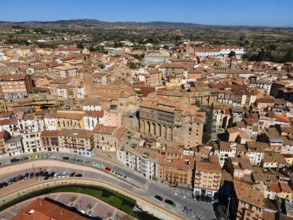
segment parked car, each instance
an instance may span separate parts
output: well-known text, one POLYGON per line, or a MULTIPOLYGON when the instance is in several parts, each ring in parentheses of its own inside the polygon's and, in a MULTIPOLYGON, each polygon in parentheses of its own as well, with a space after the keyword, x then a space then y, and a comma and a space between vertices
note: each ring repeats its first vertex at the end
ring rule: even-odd
POLYGON ((58 173, 56 172, 53 177, 53 178, 57 178, 58 177, 58 173))
POLYGON ((172 200, 166 199, 165 198, 165 203, 166 203, 173 206, 174 207, 176 207, 176 205, 172 200))
POLYGON ((28 179, 29 175, 28 171, 26 174, 25 172, 24 179, 28 179))
POLYGON ((72 172, 70 175, 70 177, 74 177, 75 176, 75 172, 72 172))
POLYGON ((163 201, 163 197, 159 196, 160 195, 155 195, 155 198, 160 201, 163 201))
POLYGON ((32 179, 34 176, 34 172, 32 172, 29 174, 29 178, 32 179))
POLYGON ((11 161, 11 163, 20 161, 20 159, 16 158, 12 158, 11 161))
POLYGON ((96 167, 97 165, 98 167, 98 163, 94 162, 92 162, 92 166, 96 167))
POLYGON ((112 169, 109 167, 105 167, 105 170, 110 172, 112 169))
POLYGON ((19 175, 16 177, 17 181, 22 180, 23 180, 24 176, 23 175, 19 175))
POLYGON ((26 157, 24 157, 20 160, 24 160, 22 161, 27 160, 30 158, 26 157))
POLYGON ((69 160, 69 157, 64 157, 61 159, 65 160, 69 160))
POLYGON ((84 175, 80 174, 76 174, 75 177, 82 177, 84 175))
POLYGON ((196 199, 197 201, 201 201, 201 196, 200 195, 196 195, 196 199))

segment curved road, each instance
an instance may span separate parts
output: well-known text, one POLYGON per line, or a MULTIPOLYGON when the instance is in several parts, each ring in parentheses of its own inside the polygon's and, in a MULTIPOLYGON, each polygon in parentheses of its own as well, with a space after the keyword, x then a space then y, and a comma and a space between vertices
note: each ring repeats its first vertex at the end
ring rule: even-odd
MULTIPOLYGON (((178 205, 175 210, 172 206, 171 210, 181 215, 184 215, 186 219, 195 219, 195 217, 201 216, 201 219, 215 219, 215 216, 212 205, 211 203, 200 202, 190 199, 191 194, 191 190, 182 189, 176 188, 171 188, 164 184, 154 181, 148 180, 138 175, 131 170, 127 167, 115 160, 113 155, 109 156, 104 154, 100 154, 95 158, 91 158, 74 155, 70 154, 62 153, 37 153, 33 155, 38 155, 43 158, 47 158, 54 157, 53 159, 57 161, 62 160, 63 157, 68 157, 73 160, 66 161, 67 163, 79 165, 78 166, 83 169, 92 166, 92 161, 109 167, 127 177, 126 180, 122 176, 122 181, 119 182, 125 182, 125 180, 131 184, 127 184, 133 188, 129 189, 133 192, 137 192, 141 195, 147 198, 154 203, 162 207, 170 209, 170 206, 166 204, 155 199, 154 198, 155 195, 161 195, 165 199, 170 199, 178 205), (185 205, 192 208, 195 214, 194 216, 188 216, 182 212, 185 205), (81 163, 76 161, 81 158, 84 161, 81 163), (139 189, 144 189, 143 191, 139 189)), ((99 175, 88 173, 82 170, 79 172, 85 172, 83 177, 88 177, 95 178, 105 180, 109 177, 109 173, 101 169, 99 172, 106 175, 99 175)), ((7 158, 3 159, 0 159, 3 168, 11 165, 10 160, 12 158, 7 158)), ((48 171, 58 171, 59 167, 55 167, 52 163, 47 166, 48 171)), ((12 173, 5 178, 1 178, 1 172, 0 175, 0 182, 6 181, 10 177, 15 176, 15 173, 12 173)), ((65 172, 70 171, 70 169, 61 170, 58 172, 65 172)), ((19 163, 26 164, 27 161, 14 163, 15 165, 19 163)), ((18 158, 21 158, 32 155, 23 155, 18 158)), ((35 160, 28 160, 31 161, 40 161, 40 159, 35 160)), ((30 172, 32 172, 32 167, 30 167, 30 172)))

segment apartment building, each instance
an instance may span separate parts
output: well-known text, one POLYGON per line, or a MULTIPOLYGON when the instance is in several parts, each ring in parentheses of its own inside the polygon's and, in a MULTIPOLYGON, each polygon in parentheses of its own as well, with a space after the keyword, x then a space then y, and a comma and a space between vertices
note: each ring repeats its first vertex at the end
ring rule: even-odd
POLYGON ((228 158, 234 157, 236 156, 237 144, 238 143, 232 142, 226 142, 222 141, 218 143, 217 142, 213 143, 213 147, 214 155, 216 155, 218 158, 220 162, 221 167, 223 167, 228 158))
POLYGON ((45 130, 45 128, 44 115, 41 113, 29 113, 25 114, 21 117, 18 120, 18 124, 19 132, 22 134, 26 133, 30 133, 39 132, 45 130))
POLYGON ((102 150, 115 152, 116 151, 119 146, 120 148, 122 141, 123 143, 123 136, 127 129, 123 126, 119 127, 115 127, 105 126, 101 124, 98 124, 93 130, 94 139, 95 147, 102 150))
POLYGON ((91 131, 75 129, 64 129, 59 131, 58 141, 59 143, 59 151, 63 152, 74 153, 80 155, 87 156, 91 156, 91 152, 94 147, 94 141, 93 134, 91 131))
POLYGON ((19 155, 23 153, 23 149, 21 137, 13 137, 8 139, 5 141, 5 145, 6 153, 9 155, 7 156, 12 156, 19 155))
POLYGON ((40 136, 40 132, 33 132, 35 133, 31 133, 23 134, 22 137, 22 142, 23 148, 25 153, 38 152, 42 150, 41 147, 40 136))
POLYGON ((46 130, 53 130, 72 129, 84 129, 84 114, 86 114, 82 111, 59 111, 56 113, 49 113, 45 115, 45 124, 46 130))
POLYGON ((231 196, 230 207, 230 212, 232 216, 232 219, 241 220, 254 220, 256 219, 261 220, 265 218, 263 218, 264 200, 264 196, 263 192, 262 192, 253 185, 246 183, 237 181, 233 181, 233 191, 231 196))
POLYGON ((5 144, 6 140, 10 138, 10 134, 6 131, 2 131, 1 133, 0 131, 0 154, 6 154, 7 152, 7 150, 5 144))
POLYGON ((148 179, 155 180, 157 179, 158 169, 158 153, 156 149, 151 149, 146 147, 142 147, 135 144, 131 144, 131 146, 128 145, 117 150, 117 159, 128 167, 134 171, 138 172, 139 174, 148 179))
POLYGON ((189 188, 192 188, 193 179, 194 165, 194 158, 190 156, 174 157, 167 157, 163 155, 160 155, 158 161, 158 180, 160 180, 169 183, 169 185, 173 186, 177 186, 189 188))
POLYGON ((20 99, 27 98, 30 90, 32 87, 32 83, 31 76, 29 75, 21 74, 19 75, 0 75, 0 83, 3 93, 5 101, 6 100, 20 99))
POLYGON ((84 117, 83 121, 84 119, 85 130, 93 130, 96 126, 98 124, 103 124, 104 120, 104 111, 85 111, 84 117))
POLYGON ((207 159, 196 160, 195 165, 194 189, 193 193, 196 194, 201 194, 210 196, 214 196, 218 191, 220 187, 221 175, 221 168, 220 163, 217 157, 218 156, 211 156, 207 159))
POLYGON ((58 130, 56 131, 42 131, 40 136, 41 140, 41 145, 43 150, 46 151, 59 151, 59 142, 58 140, 59 132, 58 130))

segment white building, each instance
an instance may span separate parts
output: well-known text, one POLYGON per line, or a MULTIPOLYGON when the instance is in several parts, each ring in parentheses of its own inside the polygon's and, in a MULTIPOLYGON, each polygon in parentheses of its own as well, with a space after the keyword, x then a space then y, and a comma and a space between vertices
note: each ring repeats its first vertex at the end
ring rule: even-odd
POLYGON ((75 90, 76 95, 77 99, 84 99, 85 95, 85 91, 84 87, 76 87, 75 90))
POLYGON ((214 143, 213 147, 214 153, 218 158, 220 163, 220 166, 223 167, 225 163, 226 160, 231 157, 236 157, 236 149, 237 143, 231 142, 220 142, 218 143, 214 143))
POLYGON ((133 144, 133 147, 127 146, 117 150, 117 156, 118 160, 127 166, 131 169, 137 172, 144 177, 148 179, 156 180, 157 178, 158 161, 158 157, 157 152, 149 148, 145 148, 140 146, 134 146, 133 144))
POLYGON ((260 166, 261 164, 261 162, 264 156, 264 152, 263 154, 265 148, 269 148, 269 145, 265 143, 261 142, 255 142, 251 141, 253 142, 247 142, 246 144, 247 148, 247 152, 245 154, 248 158, 250 162, 253 166, 260 166))
POLYGON ((68 89, 68 87, 66 86, 61 85, 57 87, 56 90, 57 95, 57 99, 65 100, 69 98, 68 89))
POLYGON ((45 124, 43 116, 43 114, 31 113, 27 113, 29 114, 25 114, 22 118, 18 120, 18 126, 20 134, 29 133, 39 132, 45 130, 45 124))
POLYGON ((104 112, 102 111, 85 111, 84 120, 85 130, 93 130, 97 124, 103 124, 104 119, 103 121, 104 112))
POLYGON ((40 136, 40 132, 36 132, 36 133, 23 134, 22 137, 22 143, 25 154, 26 153, 36 152, 41 151, 41 145, 40 136))
POLYGON ((11 138, 7 140, 6 139, 5 145, 6 151, 9 156, 13 156, 22 154, 23 152, 23 148, 22 144, 21 137, 14 137, 12 138, 11 138))
POLYGON ((45 126, 46 130, 51 130, 49 131, 56 130, 57 130, 57 119, 51 114, 46 114, 44 118, 45 126))
POLYGON ((102 108, 100 104, 96 103, 92 100, 87 100, 86 103, 83 104, 82 109, 84 111, 100 111, 98 112, 102 111, 102 108))
POLYGON ((215 56, 228 57, 228 54, 232 51, 234 51, 236 56, 236 58, 241 58, 244 54, 245 52, 243 47, 235 46, 219 46, 221 47, 216 47, 212 48, 208 47, 196 47, 195 50, 195 55, 198 56, 206 57, 207 56, 215 56))

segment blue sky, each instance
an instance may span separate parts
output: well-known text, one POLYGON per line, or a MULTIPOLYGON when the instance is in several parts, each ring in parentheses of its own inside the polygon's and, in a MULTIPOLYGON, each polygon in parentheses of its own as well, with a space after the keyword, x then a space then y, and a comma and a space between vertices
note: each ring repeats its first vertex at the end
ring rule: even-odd
POLYGON ((268 26, 288 26, 293 27, 293 0, 2 0, 0 3, 0 21, 30 21, 34 20, 43 21, 49 21, 87 18, 113 22, 114 21, 164 21, 222 25, 248 25, 257 26, 261 25, 268 26))

